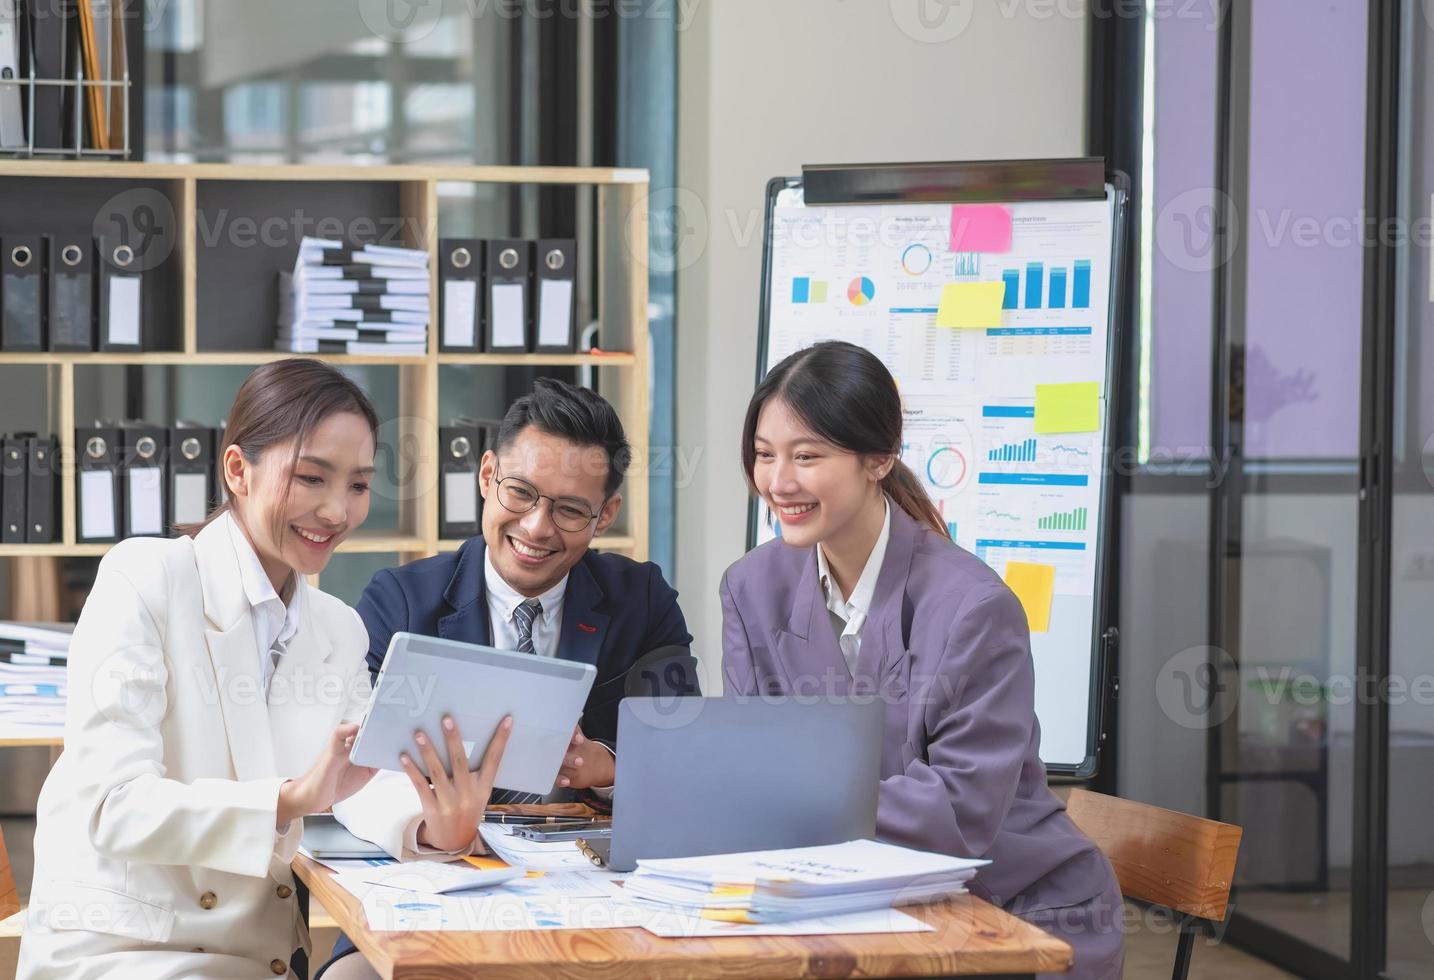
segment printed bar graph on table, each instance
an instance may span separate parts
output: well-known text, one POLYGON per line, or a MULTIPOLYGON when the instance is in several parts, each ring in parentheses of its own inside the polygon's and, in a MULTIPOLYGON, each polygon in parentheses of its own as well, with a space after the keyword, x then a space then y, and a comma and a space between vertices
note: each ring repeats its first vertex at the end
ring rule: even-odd
POLYGON ((954 262, 954 276, 980 276, 980 253, 957 253, 954 262))
POLYGON ((1038 528, 1042 530, 1056 530, 1083 531, 1087 529, 1088 511, 1086 507, 1080 507, 1071 511, 1065 512, 1058 512, 1038 520, 1038 528))
POLYGON ((1003 271, 1003 278, 1005 289, 1002 309, 1007 310, 1013 310, 1018 308, 1018 303, 1020 283, 1020 271, 1013 269, 1003 271))
POLYGON ((1049 301, 1049 309, 1061 309, 1065 308, 1067 274, 1065 268, 1054 268, 1050 270, 1049 301))
POLYGON ((1026 284, 1024 308, 1029 309, 1041 309, 1043 289, 1043 262, 1032 262, 1027 264, 1026 273, 1026 284))
POLYGON ((825 303, 827 299, 827 281, 817 281, 811 283, 810 288, 809 302, 815 304, 825 303))
POLYGON ((1091 263, 1087 260, 1077 260, 1074 264, 1072 295, 1072 307, 1079 309, 1089 308, 1090 302, 1091 263))
POLYGON ((988 460, 998 462, 1035 462, 1036 456, 1037 442, 1035 438, 1030 438, 1019 443, 1004 445, 988 451, 988 460))

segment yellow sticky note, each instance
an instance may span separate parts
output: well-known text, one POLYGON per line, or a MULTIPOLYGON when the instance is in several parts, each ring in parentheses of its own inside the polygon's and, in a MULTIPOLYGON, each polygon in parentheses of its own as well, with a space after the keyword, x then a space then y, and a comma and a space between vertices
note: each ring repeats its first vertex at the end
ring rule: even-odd
POLYGON ((736 909, 703 909, 699 914, 701 918, 711 921, 739 924, 757 924, 757 920, 753 919, 748 911, 736 909))
POLYGON ((958 329, 983 329, 1000 327, 1005 286, 1003 282, 965 282, 944 284, 939 302, 936 320, 936 326, 958 329))
POLYGON ((1099 384, 1095 382, 1035 385, 1035 400, 1034 429, 1037 434, 1056 433, 1087 432, 1098 430, 1100 426, 1099 411, 1099 384))
POLYGON ((1027 614, 1030 633, 1048 632, 1056 568, 1049 565, 1011 561, 1006 564, 1004 579, 1019 599, 1027 614))
POLYGON ((508 863, 498 858, 489 856, 470 855, 463 858, 463 860, 476 868, 483 870, 494 870, 508 868, 508 863))

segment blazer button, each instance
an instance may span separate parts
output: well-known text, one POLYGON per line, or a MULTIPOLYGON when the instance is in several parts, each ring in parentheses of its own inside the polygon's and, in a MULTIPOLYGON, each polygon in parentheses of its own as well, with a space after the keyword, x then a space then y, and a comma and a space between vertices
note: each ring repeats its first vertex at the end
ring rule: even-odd
POLYGON ((217 896, 212 892, 205 892, 200 896, 198 901, 201 908, 208 910, 213 909, 217 903, 217 896))
POLYGON ((274 959, 270 965, 271 972, 277 976, 285 975, 288 971, 288 967, 286 963, 279 959, 274 959))
POLYGON ((283 899, 289 898, 293 893, 293 888, 282 884, 277 887, 276 892, 278 898, 283 899))

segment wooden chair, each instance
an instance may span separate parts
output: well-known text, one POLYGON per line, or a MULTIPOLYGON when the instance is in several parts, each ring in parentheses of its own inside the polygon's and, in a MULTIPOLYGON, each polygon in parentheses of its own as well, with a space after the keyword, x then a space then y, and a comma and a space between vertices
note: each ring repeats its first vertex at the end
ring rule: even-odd
POLYGON ((13 977, 17 961, 19 940, 23 926, 23 917, 20 913, 21 905, 3 837, 0 831, 0 977, 13 977))
POLYGON ((1180 918, 1180 933, 1173 974, 1174 980, 1186 980, 1195 936, 1201 931, 1202 921, 1221 922, 1225 918, 1242 831, 1240 827, 1075 788, 1067 799, 1067 812, 1075 824, 1102 850, 1114 868, 1123 895, 1171 910, 1180 918))

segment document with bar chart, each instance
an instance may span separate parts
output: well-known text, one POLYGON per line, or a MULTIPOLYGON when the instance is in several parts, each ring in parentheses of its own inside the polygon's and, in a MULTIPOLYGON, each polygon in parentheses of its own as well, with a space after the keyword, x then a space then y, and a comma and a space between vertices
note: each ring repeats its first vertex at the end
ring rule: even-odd
MULTIPOLYGON (((769 196, 762 348, 758 368, 763 373, 790 354, 819 341, 838 338, 861 345, 880 357, 900 385, 905 415, 902 456, 937 504, 951 539, 1002 575, 1027 608, 1037 673, 1036 710, 1042 726, 1042 758, 1050 765, 1079 764, 1085 756, 1090 719, 1084 699, 1074 704, 1071 691, 1088 692, 1092 683, 1106 477, 1106 404, 1117 193, 1109 187, 1106 199, 996 203, 1009 214, 1009 247, 961 250, 953 204, 907 203, 806 206, 800 181, 792 181, 769 196), (1098 422, 1056 432, 1037 418, 1037 386, 1074 386, 1095 383, 1098 422), (941 308, 950 285, 981 282, 992 308, 954 329, 941 308)), ((764 543, 780 530, 757 502, 751 544, 764 543)))

